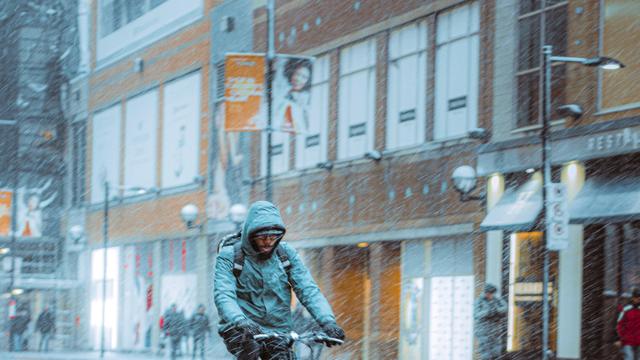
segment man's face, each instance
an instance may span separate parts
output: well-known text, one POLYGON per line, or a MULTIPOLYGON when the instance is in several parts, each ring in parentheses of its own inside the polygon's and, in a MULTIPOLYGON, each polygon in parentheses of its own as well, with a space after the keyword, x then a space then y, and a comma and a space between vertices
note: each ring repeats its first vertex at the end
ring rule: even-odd
POLYGON ((635 296, 637 297, 632 297, 631 300, 633 304, 640 304, 640 296, 635 296))
POLYGON ((258 234, 253 237, 253 240, 257 251, 261 254, 267 254, 271 253, 280 237, 281 236, 276 234, 262 235, 258 234))
POLYGON ((488 300, 492 300, 494 296, 494 293, 492 292, 485 292, 485 295, 488 300))

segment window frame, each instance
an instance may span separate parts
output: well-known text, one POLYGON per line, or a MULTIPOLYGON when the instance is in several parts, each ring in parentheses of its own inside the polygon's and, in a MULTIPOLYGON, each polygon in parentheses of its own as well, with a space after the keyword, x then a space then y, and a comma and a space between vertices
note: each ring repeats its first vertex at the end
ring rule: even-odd
POLYGON ((376 75, 377 55, 378 44, 375 37, 372 37, 350 44, 339 49, 339 61, 337 105, 337 110, 338 114, 337 119, 338 124, 337 157, 337 161, 345 161, 359 158, 368 152, 374 150, 375 142, 375 114, 377 87, 376 75), (352 103, 349 97, 345 99, 351 93, 346 90, 349 85, 348 81, 353 81, 354 76, 365 73, 367 84, 365 98, 367 110, 370 114, 365 115, 362 122, 354 123, 350 121, 348 113, 350 109, 345 103, 352 103), (367 65, 360 67, 351 66, 353 69, 346 69, 349 61, 348 56, 352 56, 350 52, 355 50, 359 46, 363 46, 367 47, 366 51, 370 53, 371 59, 367 59, 367 65), (362 136, 364 135, 365 147, 364 152, 356 154, 349 151, 350 138, 362 136), (353 135, 363 131, 364 129, 364 134, 353 135))
POLYGON ((385 136, 385 146, 386 150, 393 151, 420 145, 426 142, 426 130, 427 88, 427 67, 429 59, 429 34, 427 21, 423 19, 418 21, 403 25, 392 30, 389 35, 388 46, 387 81, 387 114, 385 123, 386 127, 385 136), (417 68, 415 69, 420 78, 416 82, 416 102, 414 119, 417 133, 415 142, 407 143, 403 143, 399 134, 401 121, 399 112, 393 115, 391 113, 392 108, 400 108, 398 99, 402 97, 402 73, 400 67, 400 61, 416 56, 416 62, 417 68), (399 54, 393 57, 392 50, 392 41, 394 41, 394 33, 398 36, 399 47, 401 47, 402 41, 402 32, 411 27, 417 27, 417 31, 416 46, 412 51, 405 53, 398 49, 399 54), (392 93, 393 88, 399 90, 397 94, 397 100, 392 93), (398 81, 399 85, 394 88, 393 84, 394 80, 398 81), (394 79, 394 72, 398 77, 394 79), (392 68, 397 69, 392 72, 392 68))

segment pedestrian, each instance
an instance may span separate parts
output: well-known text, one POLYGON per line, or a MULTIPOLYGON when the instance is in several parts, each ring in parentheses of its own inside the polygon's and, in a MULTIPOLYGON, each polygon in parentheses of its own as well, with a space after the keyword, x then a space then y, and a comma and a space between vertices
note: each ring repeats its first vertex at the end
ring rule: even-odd
POLYGON ((200 304, 197 309, 196 314, 195 312, 190 321, 190 326, 193 338, 193 359, 195 359, 199 348, 200 348, 200 354, 202 359, 206 358, 205 357, 205 335, 210 334, 210 326, 209 319, 205 312, 205 305, 200 304))
POLYGON ((631 288, 631 300, 629 304, 623 307, 619 314, 616 327, 619 340, 616 345, 622 348, 622 352, 625 360, 640 360, 640 288, 631 288))
POLYGON ((41 334, 41 339, 39 344, 38 351, 49 352, 49 342, 52 335, 55 330, 55 318, 53 314, 47 305, 44 309, 40 314, 36 322, 36 328, 41 334))
POLYGON ((164 320, 163 329, 165 333, 165 337, 170 339, 171 353, 171 359, 176 359, 180 351, 181 341, 186 329, 185 328, 186 324, 185 323, 184 317, 182 312, 178 312, 176 304, 172 304, 169 309, 164 315, 164 320))
POLYGON ((487 283, 484 288, 484 292, 475 302, 474 306, 475 334, 478 341, 478 349, 481 360, 492 360, 499 359, 503 353, 505 345, 505 328, 507 309, 507 305, 505 301, 496 295, 497 289, 494 285, 487 283))
POLYGON ((15 317, 11 319, 10 324, 10 331, 12 336, 11 340, 12 346, 13 351, 23 351, 25 348, 24 343, 24 339, 23 335, 27 329, 31 319, 30 315, 27 309, 23 308, 18 310, 15 317))
MULTIPOLYGON (((222 246, 216 261, 214 288, 214 299, 221 319, 218 331, 230 353, 241 359, 288 359, 291 354, 288 341, 276 340, 261 342, 254 340, 253 336, 262 333, 289 333, 291 329, 291 289, 328 336, 342 340, 345 336, 343 329, 337 325, 335 317, 329 304, 293 248, 281 241, 286 231, 279 210, 271 202, 259 201, 251 205, 240 235, 235 236, 233 246, 222 246)), ((327 346, 336 344, 328 341, 327 346)))

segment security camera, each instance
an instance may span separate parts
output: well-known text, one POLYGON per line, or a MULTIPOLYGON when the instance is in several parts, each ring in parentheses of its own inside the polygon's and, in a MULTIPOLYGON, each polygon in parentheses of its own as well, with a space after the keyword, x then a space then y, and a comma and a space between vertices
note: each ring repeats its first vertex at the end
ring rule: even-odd
POLYGON ((480 140, 484 140, 489 137, 490 134, 489 131, 484 128, 473 128, 468 131, 468 136, 473 139, 480 140))
POLYGON ((382 155, 380 151, 374 150, 366 153, 365 153, 364 157, 375 161, 379 161, 382 159, 382 155))
POLYGON ((581 117, 583 113, 583 111, 582 107, 578 104, 567 104, 561 106, 557 108, 557 112, 560 116, 565 117, 569 116, 575 119, 577 119, 581 117))

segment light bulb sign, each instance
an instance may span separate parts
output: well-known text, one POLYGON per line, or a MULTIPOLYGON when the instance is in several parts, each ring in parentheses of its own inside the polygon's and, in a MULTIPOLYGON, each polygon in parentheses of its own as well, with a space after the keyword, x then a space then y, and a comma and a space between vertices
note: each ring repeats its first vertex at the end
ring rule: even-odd
POLYGON ((552 183, 547 186, 546 191, 546 199, 547 203, 546 212, 547 249, 554 251, 562 250, 568 248, 569 234, 569 218, 567 194, 567 190, 565 185, 561 183, 552 183))

